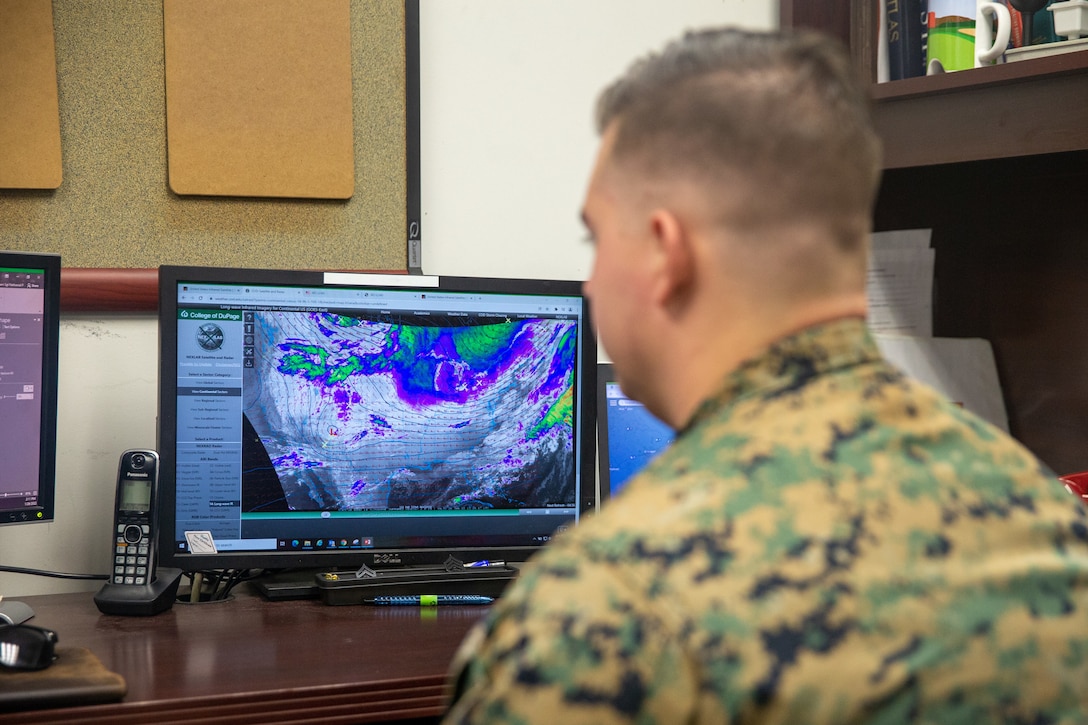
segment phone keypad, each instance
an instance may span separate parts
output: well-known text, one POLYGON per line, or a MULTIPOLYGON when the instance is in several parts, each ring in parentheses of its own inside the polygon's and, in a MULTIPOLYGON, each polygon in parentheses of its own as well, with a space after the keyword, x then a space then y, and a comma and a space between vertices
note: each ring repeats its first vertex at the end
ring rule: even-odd
POLYGON ((117 526, 114 557, 114 569, 111 581, 116 584, 127 584, 144 585, 148 583, 151 545, 149 524, 144 524, 119 522, 117 526))

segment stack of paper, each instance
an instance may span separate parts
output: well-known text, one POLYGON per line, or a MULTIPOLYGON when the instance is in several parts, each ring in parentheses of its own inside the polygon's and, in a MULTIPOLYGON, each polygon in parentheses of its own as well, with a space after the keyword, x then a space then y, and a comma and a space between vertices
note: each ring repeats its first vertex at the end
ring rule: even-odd
POLYGON ((935 252, 930 246, 931 229, 879 232, 873 235, 867 282, 867 292, 869 300, 869 326, 876 332, 928 337, 932 335, 932 292, 935 252))
POLYGON ((930 246, 930 229, 886 232, 874 234, 867 283, 869 302, 868 322, 885 357, 911 377, 933 387, 953 401, 1007 432, 1008 421, 990 341, 978 338, 933 338, 932 333, 932 292, 935 252, 930 246))

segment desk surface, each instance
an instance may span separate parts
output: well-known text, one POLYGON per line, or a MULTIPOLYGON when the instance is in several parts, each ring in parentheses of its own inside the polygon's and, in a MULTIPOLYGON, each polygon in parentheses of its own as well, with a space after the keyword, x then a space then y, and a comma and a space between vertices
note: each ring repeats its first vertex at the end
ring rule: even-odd
POLYGON ((94 605, 92 593, 22 597, 37 613, 30 623, 57 630, 59 647, 85 647, 126 680, 128 693, 121 703, 4 715, 4 722, 236 722, 244 716, 256 721, 372 722, 437 717, 443 710, 443 688, 447 667, 466 632, 487 612, 487 607, 442 607, 423 610, 411 607, 328 606, 316 601, 269 602, 242 587, 229 602, 175 605, 170 611, 151 617, 103 616, 94 605))

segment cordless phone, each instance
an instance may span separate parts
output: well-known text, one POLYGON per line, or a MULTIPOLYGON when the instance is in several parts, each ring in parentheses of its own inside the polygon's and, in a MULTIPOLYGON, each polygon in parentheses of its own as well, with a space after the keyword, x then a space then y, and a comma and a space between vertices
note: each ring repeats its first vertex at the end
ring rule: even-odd
POLYGON ((107 581, 94 597, 95 604, 104 614, 145 616, 158 614, 172 607, 182 573, 179 569, 156 570, 155 555, 157 528, 155 501, 158 478, 159 458, 155 450, 133 449, 122 453, 118 469, 112 533, 112 569, 107 581))
POLYGON ((144 586, 151 582, 154 576, 156 534, 154 500, 158 475, 158 455, 155 451, 134 449, 123 452, 120 460, 115 500, 113 566, 110 582, 115 585, 131 585, 144 586))

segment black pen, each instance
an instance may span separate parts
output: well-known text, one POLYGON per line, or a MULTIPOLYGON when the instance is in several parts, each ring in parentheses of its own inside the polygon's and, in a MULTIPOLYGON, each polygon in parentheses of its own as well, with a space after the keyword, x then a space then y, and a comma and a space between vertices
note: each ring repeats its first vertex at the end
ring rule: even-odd
POLYGON ((450 605, 484 605, 493 603, 494 598, 489 596, 452 594, 440 594, 438 595, 396 595, 380 596, 364 600, 364 604, 384 606, 427 606, 450 605))

